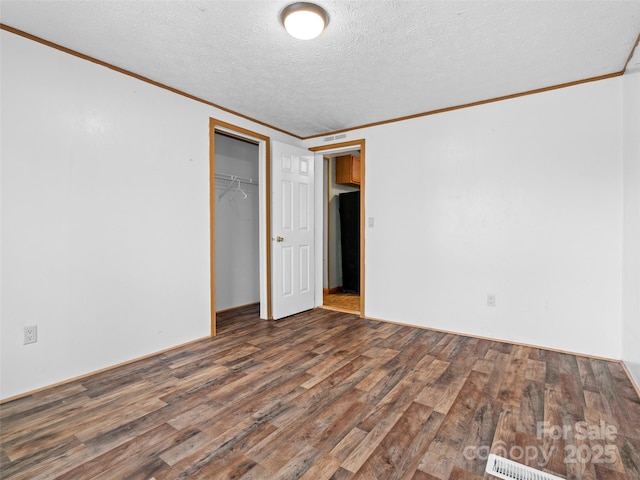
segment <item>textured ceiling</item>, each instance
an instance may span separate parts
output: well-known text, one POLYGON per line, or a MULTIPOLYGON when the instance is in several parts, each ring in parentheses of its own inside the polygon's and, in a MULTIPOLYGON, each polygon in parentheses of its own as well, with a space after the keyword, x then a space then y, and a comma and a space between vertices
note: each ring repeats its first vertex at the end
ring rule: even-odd
POLYGON ((290 2, 286 0, 243 1, 93 1, 4 1, 0 2, 1 23, 77 51, 294 134, 305 137, 614 73, 623 70, 640 32, 640 1, 351 1, 321 0, 317 2, 328 11, 331 20, 323 35, 312 41, 299 41, 288 36, 279 22, 278 13, 290 2))

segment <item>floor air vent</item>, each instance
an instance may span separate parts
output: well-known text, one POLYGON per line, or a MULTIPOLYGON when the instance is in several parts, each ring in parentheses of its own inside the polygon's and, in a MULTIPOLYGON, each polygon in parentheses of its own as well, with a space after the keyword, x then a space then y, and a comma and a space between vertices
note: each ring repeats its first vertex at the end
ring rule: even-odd
POLYGON ((510 460, 491 454, 490 453, 486 467, 486 472, 501 479, 510 480, 566 480, 561 477, 546 473, 510 460))

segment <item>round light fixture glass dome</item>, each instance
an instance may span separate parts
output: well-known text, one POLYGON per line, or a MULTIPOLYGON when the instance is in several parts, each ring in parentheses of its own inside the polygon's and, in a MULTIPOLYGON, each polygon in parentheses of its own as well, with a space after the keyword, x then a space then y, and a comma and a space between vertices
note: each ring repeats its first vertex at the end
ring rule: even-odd
POLYGON ((282 23, 289 34, 295 38, 303 40, 307 40, 315 38, 321 34, 328 22, 328 15, 322 8, 314 4, 305 2, 298 2, 285 7, 281 14, 282 23))

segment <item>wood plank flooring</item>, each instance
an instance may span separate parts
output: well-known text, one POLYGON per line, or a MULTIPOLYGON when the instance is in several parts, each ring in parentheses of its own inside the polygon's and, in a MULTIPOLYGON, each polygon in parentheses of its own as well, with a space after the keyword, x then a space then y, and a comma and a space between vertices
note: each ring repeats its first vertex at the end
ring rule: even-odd
POLYGON ((335 293, 331 294, 323 294, 323 307, 347 313, 359 313, 360 309, 360 295, 347 293, 335 293))
POLYGON ((489 451, 569 479, 640 480, 640 399, 619 363, 362 319, 354 315, 319 309, 275 322, 259 321, 257 306, 221 314, 218 318, 218 336, 0 405, 1 447, 1 477, 5 479, 330 479, 435 479, 474 480, 493 478, 483 473, 489 451))

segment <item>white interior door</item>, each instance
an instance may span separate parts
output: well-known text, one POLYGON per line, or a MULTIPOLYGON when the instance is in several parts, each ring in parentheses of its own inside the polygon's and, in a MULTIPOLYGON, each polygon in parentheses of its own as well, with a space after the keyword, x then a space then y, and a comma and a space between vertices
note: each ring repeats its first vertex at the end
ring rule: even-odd
POLYGON ((272 193, 271 197, 272 215, 271 243, 272 253, 272 315, 275 320, 311 309, 315 306, 315 272, 314 227, 314 155, 308 150, 272 141, 272 193))

